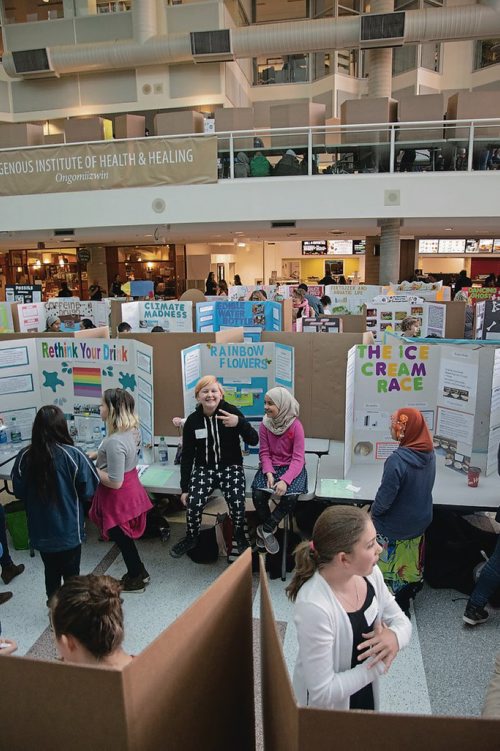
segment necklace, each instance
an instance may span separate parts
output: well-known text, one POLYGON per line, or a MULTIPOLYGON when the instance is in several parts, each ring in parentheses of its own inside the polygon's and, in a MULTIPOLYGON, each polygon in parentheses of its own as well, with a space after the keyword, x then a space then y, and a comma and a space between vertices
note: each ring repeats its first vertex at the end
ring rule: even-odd
POLYGON ((344 594, 334 589, 334 593, 340 598, 343 603, 348 606, 349 611, 353 612, 358 610, 360 606, 360 601, 358 588, 356 579, 354 579, 354 586, 355 590, 356 600, 355 604, 344 594))

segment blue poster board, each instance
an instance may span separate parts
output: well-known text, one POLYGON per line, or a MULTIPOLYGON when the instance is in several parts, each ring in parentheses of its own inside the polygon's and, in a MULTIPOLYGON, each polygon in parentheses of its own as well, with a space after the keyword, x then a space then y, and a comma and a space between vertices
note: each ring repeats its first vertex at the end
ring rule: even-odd
POLYGON ((224 300, 220 301, 197 303, 196 308, 196 331, 201 332, 214 332, 233 327, 243 327, 245 339, 249 341, 259 341, 261 331, 282 331, 282 306, 278 303, 268 302, 234 301, 224 300))

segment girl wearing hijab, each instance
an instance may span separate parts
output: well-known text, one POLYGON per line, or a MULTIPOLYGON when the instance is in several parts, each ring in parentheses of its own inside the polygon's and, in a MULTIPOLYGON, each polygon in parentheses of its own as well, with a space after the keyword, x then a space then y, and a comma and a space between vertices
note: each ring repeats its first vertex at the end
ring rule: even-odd
POLYGON ((299 405, 293 396, 283 387, 274 387, 266 393, 264 401, 265 416, 259 430, 259 445, 260 467, 252 483, 253 501, 260 523, 257 529, 257 546, 271 554, 279 552, 279 544, 274 534, 280 522, 295 506, 299 495, 307 491, 307 473, 305 467, 305 444, 303 427, 298 419, 299 405), (280 501, 271 513, 269 506, 270 494, 280 501))
POLYGON ((423 575, 424 532, 432 521, 432 493, 435 477, 435 457, 431 435, 421 412, 413 408, 401 408, 391 415, 391 435, 400 445, 386 460, 381 483, 371 510, 371 514, 383 549, 378 562, 386 583, 404 612, 408 615, 410 602, 421 588, 423 575))

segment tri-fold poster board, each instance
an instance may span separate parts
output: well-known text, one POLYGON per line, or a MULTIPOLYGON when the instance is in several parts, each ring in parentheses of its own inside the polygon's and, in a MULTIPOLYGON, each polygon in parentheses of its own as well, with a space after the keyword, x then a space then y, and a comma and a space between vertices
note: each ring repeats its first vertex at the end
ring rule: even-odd
POLYGON ((31 427, 37 411, 42 405, 53 404, 58 405, 68 417, 74 417, 79 439, 87 440, 96 426, 100 428, 99 406, 105 389, 118 387, 128 390, 134 397, 139 417, 143 443, 150 444, 154 435, 153 416, 153 373, 152 348, 140 342, 131 340, 75 339, 40 338, 36 339, 12 340, 0 342, 0 413, 7 427, 12 427, 12 418, 16 419, 16 426, 20 429, 22 438, 28 440, 31 436, 31 427))
POLYGON ((391 297, 380 296, 379 300, 366 305, 366 328, 373 333, 375 339, 379 339, 386 331, 401 332, 401 325, 404 319, 411 317, 417 319, 419 326, 419 337, 431 336, 441 338, 445 338, 446 316, 446 306, 440 303, 427 303, 418 298, 402 299, 393 302, 391 297))
POLYGON ((146 333, 156 326, 162 327, 165 332, 193 332, 192 302, 172 300, 167 301, 157 300, 122 303, 122 321, 126 322, 132 327, 132 331, 146 333))
POLYGON ((475 339, 500 340, 500 299, 491 299, 489 300, 477 302, 475 306, 475 339))
POLYGON ((33 333, 46 331, 47 325, 47 317, 51 314, 57 315, 61 321, 60 332, 74 332, 80 330, 80 324, 83 319, 88 319, 97 327, 107 326, 109 322, 109 310, 108 303, 103 301, 82 301, 71 298, 55 298, 47 303, 27 303, 18 305, 17 312, 20 332, 33 333))
POLYGON ((245 340, 259 341, 261 331, 281 331, 283 327, 283 319, 282 306, 275 302, 237 302, 225 300, 196 303, 196 331, 204 333, 217 332, 227 328, 243 327, 245 340))
POLYGON ((249 419, 260 420, 264 414, 264 396, 269 389, 278 386, 283 386, 293 393, 294 375, 294 350, 291 346, 275 343, 246 343, 222 344, 209 343, 196 345, 182 350, 182 374, 185 415, 189 415, 196 406, 195 387, 199 379, 204 375, 210 374, 216 376, 224 389, 226 401, 234 405, 249 419))
POLYGON ((368 464, 381 463, 398 447, 390 433, 390 415, 403 406, 414 407, 422 412, 432 433, 438 464, 450 471, 467 474, 470 466, 478 467, 483 473, 490 474, 497 471, 497 453, 500 440, 500 350, 490 345, 465 344, 457 345, 438 345, 419 341, 411 342, 390 337, 390 344, 359 345, 350 350, 348 357, 346 392, 346 427, 344 477, 348 472, 351 464, 368 464))

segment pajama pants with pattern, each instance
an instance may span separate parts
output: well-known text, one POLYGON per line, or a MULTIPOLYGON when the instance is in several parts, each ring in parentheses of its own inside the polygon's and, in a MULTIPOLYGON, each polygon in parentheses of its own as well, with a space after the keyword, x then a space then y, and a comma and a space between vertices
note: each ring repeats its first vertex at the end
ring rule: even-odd
POLYGON ((245 514, 245 497, 246 483, 244 469, 239 465, 234 465, 214 470, 204 466, 194 467, 191 474, 189 494, 187 504, 187 532, 189 536, 197 537, 200 529, 203 509, 206 505, 213 490, 219 488, 223 494, 229 509, 235 531, 243 530, 245 514))

